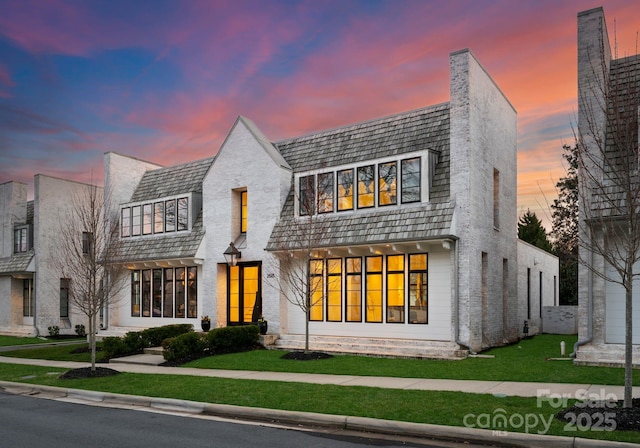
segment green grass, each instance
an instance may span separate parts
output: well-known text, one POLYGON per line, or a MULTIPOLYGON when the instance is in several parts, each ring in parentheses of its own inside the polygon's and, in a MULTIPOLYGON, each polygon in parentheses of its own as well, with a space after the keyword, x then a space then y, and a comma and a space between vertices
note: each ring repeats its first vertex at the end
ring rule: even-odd
MULTIPOLYGON (((477 417, 483 414, 493 416, 501 408, 507 416, 541 415, 547 420, 558 411, 545 402, 538 408, 536 398, 508 397, 502 398, 484 394, 471 394, 448 392, 395 390, 375 388, 227 379, 173 375, 151 375, 124 373, 112 377, 74 380, 60 380, 55 373, 62 373, 62 369, 22 365, 0 364, 0 380, 39 384, 116 393, 183 399, 204 402, 341 415, 359 416, 391 420, 454 426, 464 426, 466 415, 474 414, 467 418, 467 423, 478 423, 477 417)), ((565 424, 553 419, 548 434, 575 437, 595 438, 640 443, 640 433, 624 431, 604 432, 564 431, 565 424)), ((528 431, 534 433, 544 430, 540 423, 528 431)), ((509 427, 509 432, 524 432, 524 428, 509 427)))
MULTIPOLYGON (((493 349, 485 353, 496 358, 469 358, 457 361, 379 358, 343 355, 324 360, 309 362, 281 359, 282 351, 262 350, 203 358, 184 365, 184 366, 211 369, 247 370, 310 373, 421 378, 502 381, 512 381, 620 385, 624 385, 624 369, 618 368, 575 366, 571 361, 551 361, 547 358, 560 357, 560 341, 565 341, 567 353, 571 352, 577 337, 562 335, 540 335, 513 345, 493 349)), ((640 375, 635 375, 634 385, 640 385, 640 375)))
MULTIPOLYGON (((0 352, 0 356, 34 359, 41 359, 61 361, 91 362, 91 352, 77 353, 71 353, 78 348, 87 348, 89 344, 80 342, 77 344, 56 346, 16 350, 4 352, 0 352)), ((100 361, 104 355, 99 350, 96 354, 96 361, 100 361)), ((98 342, 97 347, 102 346, 98 342)))
POLYGON ((35 337, 26 337, 6 336, 0 335, 0 346, 26 345, 29 344, 40 344, 49 342, 53 342, 47 340, 35 337))

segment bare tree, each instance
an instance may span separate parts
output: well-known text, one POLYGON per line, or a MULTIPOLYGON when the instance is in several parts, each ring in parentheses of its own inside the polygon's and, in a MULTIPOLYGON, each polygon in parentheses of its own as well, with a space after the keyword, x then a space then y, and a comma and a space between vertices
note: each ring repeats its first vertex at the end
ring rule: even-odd
POLYGON ((322 213, 333 209, 333 194, 328 195, 322 192, 329 191, 328 182, 318 175, 318 189, 316 194, 315 176, 301 177, 299 194, 292 193, 294 206, 298 208, 298 216, 288 216, 280 230, 281 234, 288 236, 274 250, 274 254, 279 263, 279 273, 273 276, 272 283, 289 302, 301 310, 305 316, 305 353, 309 353, 309 325, 311 320, 322 317, 325 295, 323 277, 328 269, 326 261, 326 250, 321 249, 328 236, 328 217, 322 213))
MULTIPOLYGON (((593 273, 606 281, 621 285, 625 292, 625 380, 624 407, 632 407, 633 324, 632 319, 633 280, 640 276, 637 263, 640 259, 640 177, 639 173, 640 153, 638 143, 638 117, 640 102, 640 57, 636 56, 612 60, 610 67, 605 59, 589 61, 592 72, 589 76, 590 82, 580 88, 578 127, 576 134, 580 208, 579 238, 580 250, 580 263, 593 273)), ((600 54, 607 54, 606 48, 600 48, 600 54)))
POLYGON ((125 285, 121 274, 125 267, 115 262, 115 256, 118 250, 119 242, 117 220, 107 219, 110 208, 102 188, 94 185, 88 185, 70 199, 71 206, 66 214, 60 217, 61 228, 59 242, 56 251, 56 267, 65 281, 68 289, 68 299, 69 305, 87 317, 89 341, 91 352, 91 369, 95 371, 96 351, 96 332, 98 328, 98 318, 109 303, 114 303, 118 293, 125 285))

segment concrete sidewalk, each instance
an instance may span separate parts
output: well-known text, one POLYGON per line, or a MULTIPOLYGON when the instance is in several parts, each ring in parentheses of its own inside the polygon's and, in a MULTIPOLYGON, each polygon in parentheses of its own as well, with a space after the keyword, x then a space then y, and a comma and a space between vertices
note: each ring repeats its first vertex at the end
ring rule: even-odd
MULTIPOLYGON (((139 364, 110 363, 97 365, 123 372, 153 374, 185 375, 250 380, 291 382, 345 386, 356 386, 392 389, 436 391, 448 391, 506 396, 534 397, 545 396, 557 397, 562 396, 577 399, 601 397, 601 400, 614 395, 621 399, 624 395, 624 387, 607 385, 495 381, 433 379, 321 374, 234 370, 226 370, 173 367, 139 364)), ((20 364, 46 366, 70 369, 90 366, 91 364, 66 361, 54 361, 0 356, 0 363, 20 364)), ((633 395, 640 398, 640 387, 634 387, 633 395)))
MULTIPOLYGON (((0 389, 9 393, 40 394, 44 397, 70 400, 94 404, 140 406, 158 409, 252 420, 327 427, 336 429, 388 434, 401 434, 406 436, 444 440, 462 440, 474 443, 530 447, 585 447, 638 447, 636 444, 610 442, 573 437, 548 436, 543 434, 507 432, 465 427, 455 427, 382 420, 358 417, 340 416, 204 403, 181 400, 135 396, 0 381, 0 389)), ((98 364, 122 372, 157 374, 187 375, 236 379, 371 387, 410 390, 452 391, 503 396, 538 397, 547 396, 558 399, 563 396, 574 399, 602 399, 623 396, 623 387, 602 385, 490 381, 428 379, 272 372, 202 369, 136 364, 98 364)), ((17 358, 0 356, 0 363, 31 365, 68 369, 88 367, 89 363, 17 358)), ((634 397, 640 397, 640 387, 634 387, 634 397)))

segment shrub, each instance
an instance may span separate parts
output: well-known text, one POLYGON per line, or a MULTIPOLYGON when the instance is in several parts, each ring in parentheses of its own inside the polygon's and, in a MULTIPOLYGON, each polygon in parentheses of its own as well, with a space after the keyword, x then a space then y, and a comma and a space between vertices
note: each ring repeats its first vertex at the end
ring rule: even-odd
POLYGON ((86 336, 85 326, 81 324, 79 324, 75 326, 75 331, 78 336, 82 337, 86 336))
POLYGON ((216 328, 205 335, 207 346, 211 354, 232 353, 252 349, 257 345, 259 340, 259 327, 254 325, 238 326, 216 328))
POLYGON ((129 354, 127 345, 125 343, 123 338, 119 337, 105 337, 103 340, 102 350, 104 354, 104 359, 109 359, 122 356, 129 354))
POLYGON ((205 353, 206 343, 200 333, 190 332, 179 335, 173 338, 166 339, 162 344, 164 349, 163 354, 166 361, 174 363, 182 363, 202 357, 205 353))
POLYGON ((60 330, 59 326, 49 326, 48 328, 49 336, 50 336, 54 337, 59 336, 60 330))
POLYGON ((144 347, 156 347, 161 345, 163 340, 181 335, 193 331, 193 326, 190 324, 172 324, 159 327, 154 327, 146 329, 141 332, 141 336, 144 347))

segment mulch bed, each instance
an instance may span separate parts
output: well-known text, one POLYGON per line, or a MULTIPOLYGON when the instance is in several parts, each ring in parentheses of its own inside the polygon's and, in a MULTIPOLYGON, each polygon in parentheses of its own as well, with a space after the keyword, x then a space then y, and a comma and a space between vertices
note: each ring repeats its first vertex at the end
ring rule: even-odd
POLYGON ((296 360, 302 361, 315 360, 326 359, 331 358, 334 356, 329 354, 321 352, 310 352, 298 351, 295 351, 284 354, 286 355, 281 356, 281 359, 296 360))
POLYGON ((581 406, 574 406, 560 412, 555 416, 560 420, 576 426, 577 425, 590 427, 595 430, 627 430, 640 432, 640 398, 632 399, 632 408, 623 408, 623 401, 613 402, 617 407, 608 407, 604 404, 595 406, 581 403, 581 406), (613 424, 615 421, 615 429, 613 424))
POLYGON ((59 377, 61 379, 77 379, 92 378, 107 377, 116 375, 120 373, 119 371, 113 369, 102 367, 97 367, 93 370, 89 367, 83 367, 85 368, 80 368, 69 370, 59 377))

